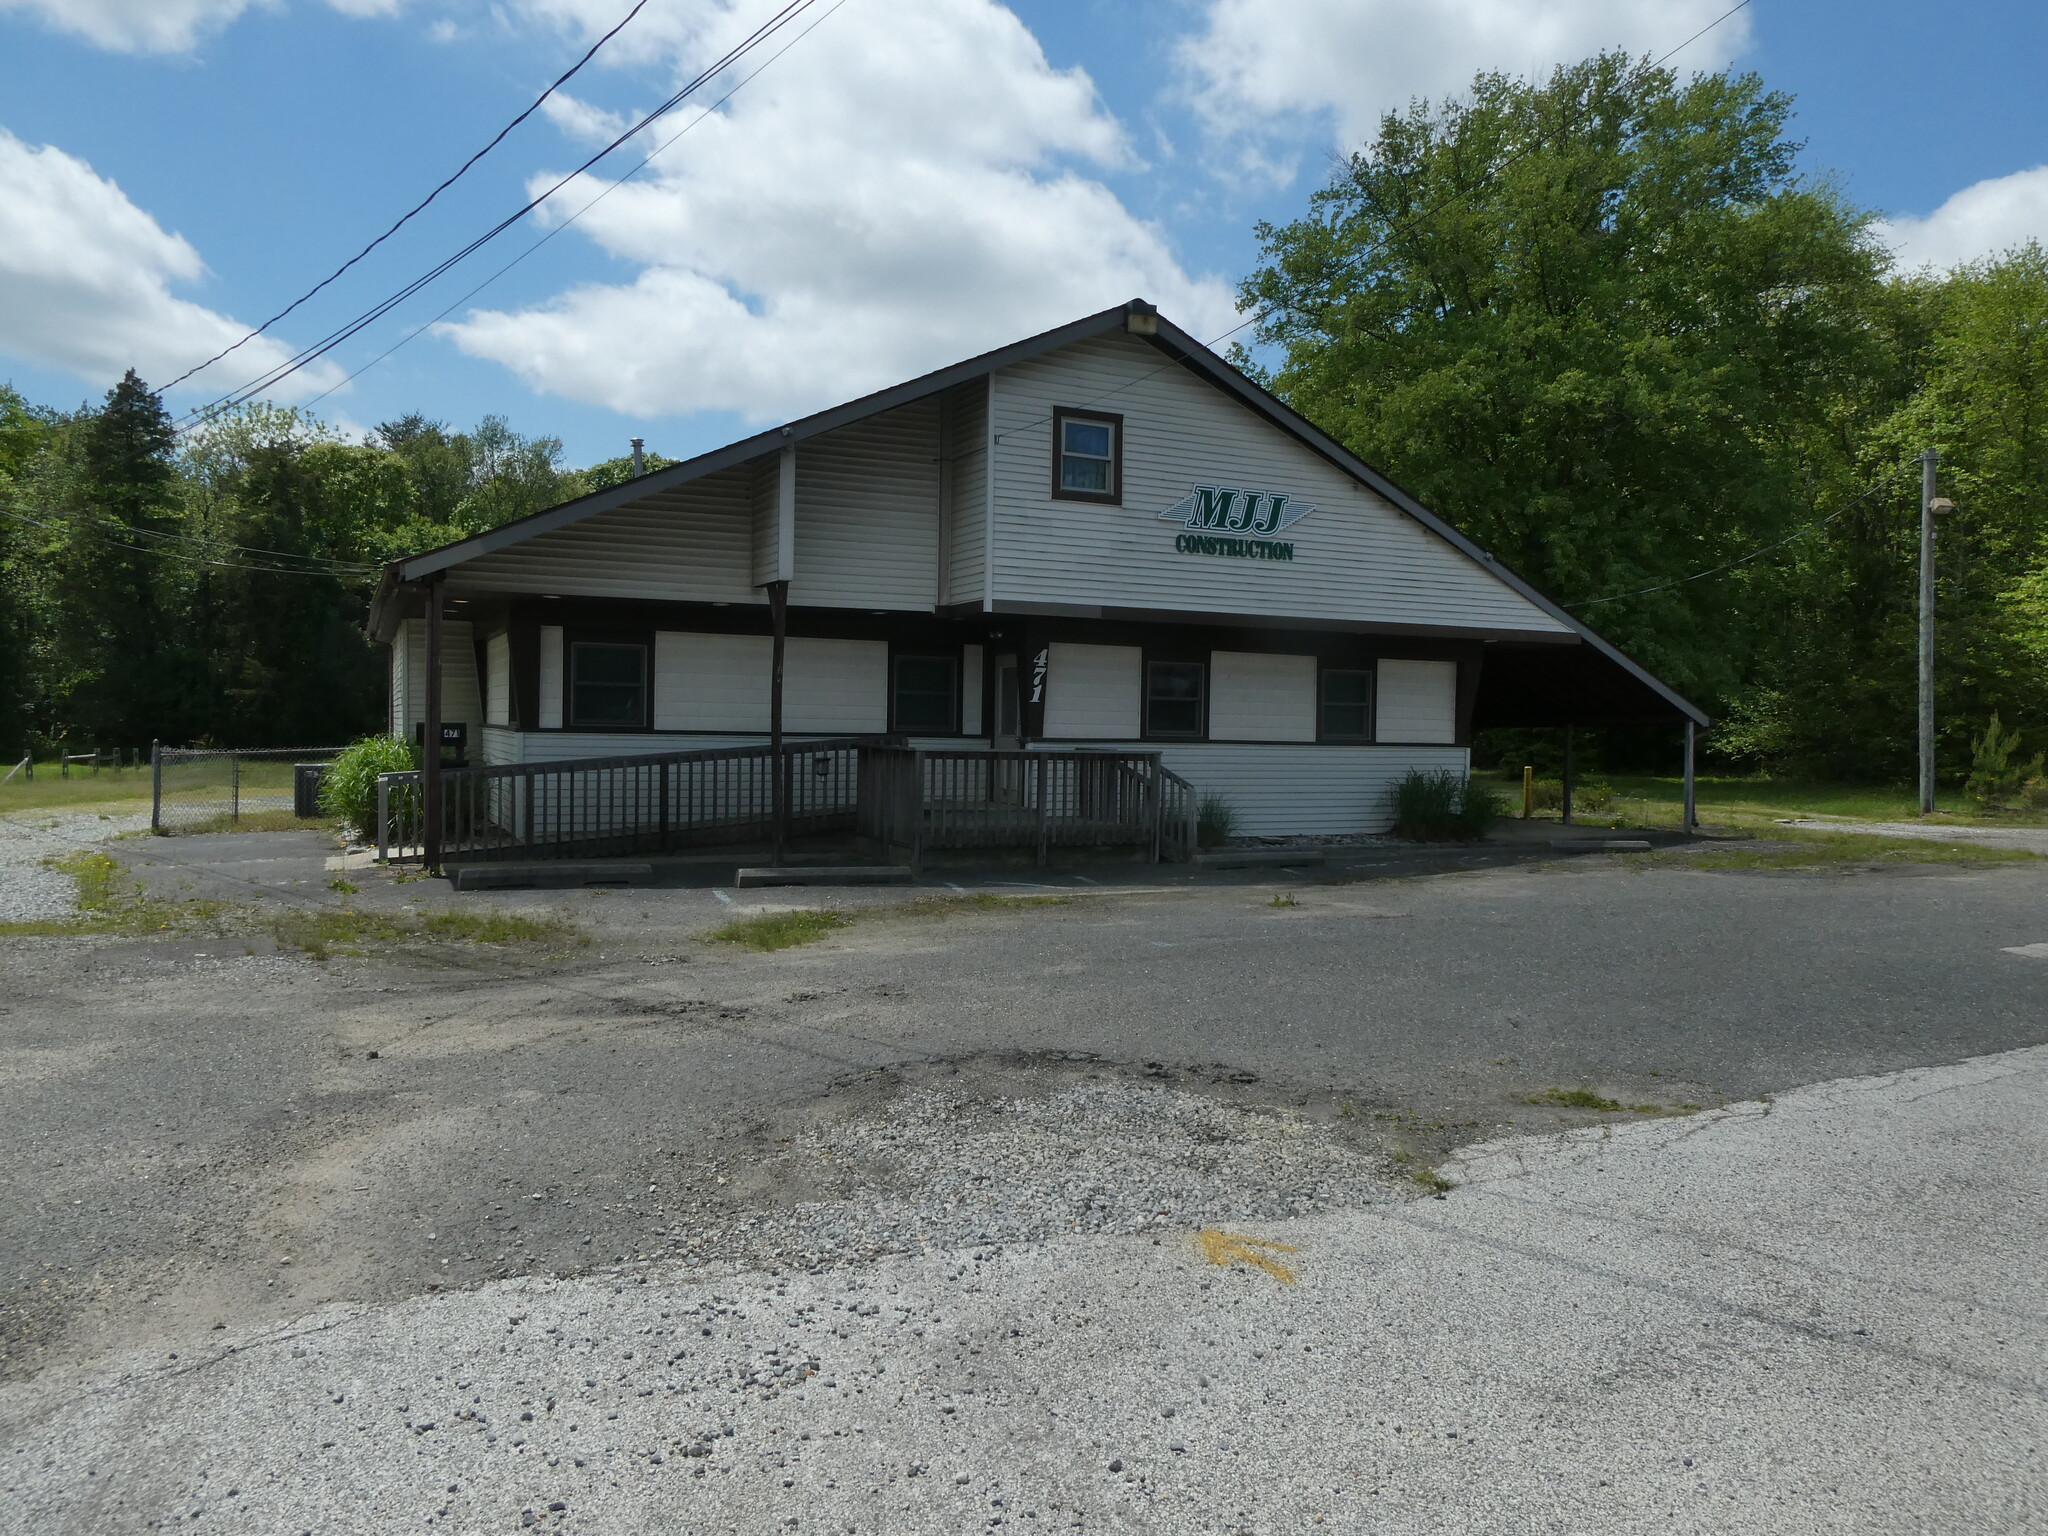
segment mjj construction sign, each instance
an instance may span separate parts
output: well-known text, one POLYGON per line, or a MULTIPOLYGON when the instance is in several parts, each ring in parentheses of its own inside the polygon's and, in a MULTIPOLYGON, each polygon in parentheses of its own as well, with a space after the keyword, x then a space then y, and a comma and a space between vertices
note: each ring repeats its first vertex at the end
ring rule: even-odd
POLYGON ((1275 536, 1316 509, 1311 505, 1297 502, 1285 493, 1216 486, 1200 486, 1159 514, 1160 520, 1179 522, 1191 531, 1175 538, 1175 549, 1181 553, 1267 560, 1293 560, 1294 544, 1275 540, 1275 536))

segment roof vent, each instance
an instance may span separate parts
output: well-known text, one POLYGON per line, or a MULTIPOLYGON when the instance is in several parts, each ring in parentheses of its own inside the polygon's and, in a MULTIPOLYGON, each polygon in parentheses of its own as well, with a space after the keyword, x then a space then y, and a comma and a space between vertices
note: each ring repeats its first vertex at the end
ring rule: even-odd
POLYGON ((1140 336, 1156 336, 1158 332, 1159 317, 1156 307, 1141 299, 1133 299, 1126 307, 1126 328, 1128 333, 1140 336))

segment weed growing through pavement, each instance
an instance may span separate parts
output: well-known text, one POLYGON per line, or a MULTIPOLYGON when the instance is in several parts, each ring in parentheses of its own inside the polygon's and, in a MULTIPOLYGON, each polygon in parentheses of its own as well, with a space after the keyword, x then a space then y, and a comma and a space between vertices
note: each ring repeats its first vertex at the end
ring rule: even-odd
POLYGON ((798 910, 763 914, 734 921, 704 935, 711 942, 728 943, 759 952, 772 952, 812 942, 849 924, 847 914, 830 910, 798 910))
POLYGON ((227 908, 225 903, 201 900, 172 900, 147 896, 125 877, 124 867, 104 852, 86 850, 44 861, 45 866, 70 876, 76 885, 76 916, 0 923, 0 936, 54 936, 110 932, 157 932, 214 920, 227 908))
POLYGON ((1291 893, 1277 893, 1267 904, 1270 908, 1293 908, 1301 905, 1291 893))
POLYGON ((986 892, 923 898, 903 903, 853 912, 830 909, 809 909, 763 914, 733 921, 702 935, 707 941, 732 944, 759 952, 770 952, 814 942, 857 921, 891 917, 917 917, 938 919, 970 912, 1067 905, 1075 899, 1067 896, 1013 896, 986 892))
POLYGON ((1523 1102, 1534 1105, 1546 1105, 1604 1112, 1631 1112, 1639 1114, 1662 1114, 1665 1106, 1653 1104, 1628 1105, 1616 1100, 1604 1097, 1585 1089, 1565 1089, 1553 1087, 1538 1094, 1526 1097, 1523 1102))
POLYGON ((345 895, 351 895, 358 894, 360 890, 359 886, 340 876, 336 876, 328 880, 327 889, 345 895))

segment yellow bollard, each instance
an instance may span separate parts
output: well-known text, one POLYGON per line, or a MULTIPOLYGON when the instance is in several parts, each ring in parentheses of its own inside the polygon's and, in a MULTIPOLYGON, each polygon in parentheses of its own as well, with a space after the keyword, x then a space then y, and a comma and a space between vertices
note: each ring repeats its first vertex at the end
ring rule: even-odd
POLYGON ((1531 819, 1533 811, 1533 766, 1525 765, 1523 773, 1523 794, 1521 818, 1525 820, 1531 819))

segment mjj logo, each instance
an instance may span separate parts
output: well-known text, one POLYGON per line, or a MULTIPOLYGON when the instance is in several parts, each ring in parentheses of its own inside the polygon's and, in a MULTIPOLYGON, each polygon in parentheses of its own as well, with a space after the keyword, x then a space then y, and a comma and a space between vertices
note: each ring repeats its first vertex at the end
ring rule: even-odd
POLYGON ((1248 535, 1258 538, 1271 538, 1316 510, 1312 505, 1297 502, 1282 493, 1215 486, 1197 486, 1186 496, 1159 514, 1159 519, 1182 523, 1190 530, 1248 535))

